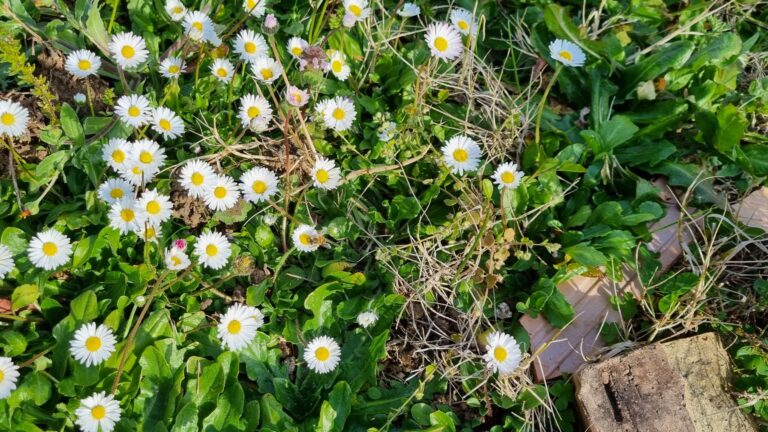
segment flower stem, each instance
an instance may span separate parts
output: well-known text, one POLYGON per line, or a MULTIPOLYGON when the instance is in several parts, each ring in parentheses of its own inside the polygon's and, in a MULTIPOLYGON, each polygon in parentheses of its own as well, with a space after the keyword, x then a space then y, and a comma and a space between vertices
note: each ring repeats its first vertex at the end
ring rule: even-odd
POLYGON ((559 64, 556 67, 555 72, 547 86, 537 109, 537 114, 535 126, 535 142, 537 145, 540 144, 540 124, 547 98, 552 88, 556 82, 559 74, 562 68, 559 64))

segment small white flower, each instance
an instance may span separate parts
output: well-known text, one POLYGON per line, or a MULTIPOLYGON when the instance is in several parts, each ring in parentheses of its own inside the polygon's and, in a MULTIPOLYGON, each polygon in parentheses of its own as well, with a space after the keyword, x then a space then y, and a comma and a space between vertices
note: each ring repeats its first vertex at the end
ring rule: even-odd
POLYGON ((159 68, 161 75, 167 78, 178 78, 185 70, 185 65, 183 61, 180 57, 172 56, 163 60, 160 65, 159 68))
POLYGON ((0 400, 9 397, 13 390, 16 389, 16 385, 19 375, 18 366, 13 363, 11 358, 7 357, 0 357, 0 400))
POLYGON ((71 52, 67 57, 65 63, 65 69, 71 74, 77 78, 84 78, 97 73, 101 66, 102 62, 100 58, 90 50, 82 49, 71 52))
POLYGON ((87 100, 87 98, 85 94, 79 92, 74 95, 73 96, 73 101, 78 104, 80 105, 84 104, 87 100))
POLYGON ((139 227, 136 203, 133 197, 128 196, 116 201, 110 206, 109 217, 109 225, 120 232, 120 234, 124 235, 130 232, 133 232, 139 227))
POLYGON ((419 6, 413 3, 404 3, 401 9, 396 13, 405 18, 417 16, 422 12, 419 6))
POLYGON ((215 175, 210 186, 203 197, 206 204, 209 208, 215 211, 223 211, 232 208, 240 198, 240 191, 234 180, 230 177, 225 175, 215 175))
POLYGON ((157 173, 165 162, 166 158, 165 151, 157 142, 147 139, 143 139, 135 142, 131 148, 129 155, 130 162, 137 162, 144 173, 145 177, 152 177, 157 173))
POLYGON ((343 0, 343 6, 345 11, 345 15, 343 19, 343 24, 347 27, 352 27, 358 22, 363 20, 370 16, 371 12, 367 0, 343 0))
POLYGON ((349 66, 346 61, 346 57, 341 51, 332 50, 329 56, 328 68, 338 80, 344 81, 348 78, 351 70, 349 66))
POLYGON ((339 185, 341 178, 341 173, 339 168, 338 168, 333 160, 328 159, 318 156, 311 172, 311 178, 312 176, 314 186, 322 189, 329 190, 335 189, 339 185))
POLYGON ((168 196, 160 194, 155 190, 145 190, 137 201, 136 206, 138 221, 139 225, 149 224, 157 226, 169 219, 170 219, 172 211, 172 204, 168 196))
POLYGON ((193 251, 194 255, 198 257, 200 264, 206 267, 216 270, 220 269, 226 265, 231 254, 231 250, 230 245, 225 236, 217 232, 205 232, 196 239, 195 245, 193 251))
POLYGON ((357 318, 357 323, 364 328, 368 328, 372 326, 377 322, 379 317, 377 313, 373 311, 366 311, 359 314, 357 318))
POLYGON ((277 191, 278 178, 271 170, 261 167, 254 167, 243 174, 240 179, 240 185, 244 198, 254 203, 258 203, 270 199, 277 191))
POLYGON ((502 375, 507 375, 515 371, 518 367, 522 358, 521 352, 516 340, 512 336, 499 332, 493 332, 488 336, 486 348, 487 352, 484 357, 487 363, 488 368, 495 372, 497 371, 502 375))
POLYGON ((185 15, 183 24, 186 34, 192 39, 198 41, 204 41, 210 43, 215 46, 221 45, 221 40, 216 32, 212 21, 207 15, 199 11, 190 11, 185 15))
POLYGON ((181 21, 184 17, 187 12, 187 8, 178 0, 168 0, 166 3, 165 10, 173 21, 181 21))
POLYGON ((117 341, 111 329, 104 325, 97 325, 93 322, 82 325, 76 332, 70 344, 70 352, 77 361, 86 366, 98 365, 107 360, 115 350, 115 345, 117 341))
POLYGON ((252 63, 260 57, 268 55, 268 49, 266 41, 262 35, 258 34, 251 30, 247 29, 243 29, 238 34, 234 44, 234 51, 239 55, 242 60, 252 63))
POLYGON ((191 263, 189 258, 185 252, 175 247, 173 247, 166 250, 164 259, 166 268, 175 271, 182 270, 188 267, 191 263))
POLYGON ((113 395, 108 395, 104 392, 96 393, 81 401, 80 406, 75 412, 77 425, 81 428, 83 432, 111 432, 114 428, 116 423, 120 420, 121 412, 119 402, 114 399, 113 395))
POLYGON ((553 59, 570 67, 580 67, 584 65, 586 58, 585 54, 581 48, 572 42, 565 40, 557 39, 549 44, 550 55, 553 59))
POLYGON ((252 72, 256 79, 261 82, 269 85, 279 78, 283 70, 279 63, 270 57, 265 56, 261 56, 254 61, 252 65, 252 72))
MULTIPOLYGON (((7 246, 0 244, 0 280, 4 279, 6 275, 12 271, 14 266, 13 254, 7 246)), ((2 394, 2 384, 3 380, 0 377, 0 394, 2 394)), ((0 399, 2 399, 1 395, 0 399)))
POLYGON ((466 172, 475 171, 479 166, 482 153, 478 144, 470 138, 462 135, 457 135, 448 140, 442 149, 444 163, 450 168, 453 173, 461 175, 466 172))
POLYGON ((492 177, 497 185, 500 189, 514 189, 518 187, 524 175, 523 171, 519 171, 517 165, 514 163, 509 162, 502 164, 497 168, 492 177))
POLYGON ((63 234, 53 229, 50 229, 39 233, 30 241, 27 251, 28 257, 34 266, 47 270, 53 270, 62 265, 66 264, 69 260, 72 253, 72 247, 70 239, 63 234))
POLYGON ((146 223, 137 228, 134 232, 139 238, 145 242, 158 243, 158 239, 162 237, 162 227, 146 223))
POLYGON ((329 100, 326 105, 322 105, 323 109, 323 120, 326 126, 337 131, 343 131, 350 128, 356 116, 356 111, 353 101, 349 98, 337 96, 329 100))
POLYGON ((181 136, 184 132, 184 124, 181 118, 173 111, 165 107, 159 107, 154 109, 152 123, 152 129, 161 134, 166 139, 172 139, 181 136))
POLYGON ((127 160, 125 164, 118 172, 121 177, 132 185, 137 186, 143 186, 153 180, 154 176, 158 173, 159 169, 154 169, 151 171, 145 171, 142 164, 137 160, 131 157, 127 160))
POLYGON ((219 80, 227 84, 232 78, 234 72, 234 68, 231 62, 224 58, 219 58, 214 60, 210 67, 212 74, 219 80))
POLYGON ((180 179, 181 184, 191 197, 198 198, 203 197, 206 191, 210 189, 216 175, 212 167, 207 163, 201 160, 192 160, 187 162, 181 170, 180 179))
POLYGON ((115 112, 123 122, 133 127, 139 127, 148 123, 150 119, 151 115, 150 103, 148 99, 142 95, 124 95, 119 98, 115 107, 115 112))
POLYGON ((117 178, 111 178, 99 185, 98 194, 99 198, 109 204, 111 204, 123 198, 133 196, 133 188, 131 184, 123 179, 117 178))
POLYGON ((13 137, 23 135, 27 130, 27 124, 29 120, 29 111, 16 102, 4 100, 0 102, 0 135, 5 135, 13 137))
POLYGON ((288 51, 294 58, 299 59, 305 50, 309 45, 307 41, 299 37, 293 37, 288 40, 287 47, 288 51))
POLYGON ((130 151, 130 143, 124 139, 114 138, 109 140, 102 150, 102 159, 112 168, 116 171, 122 170, 125 166, 128 160, 130 151))
POLYGON ((252 125, 253 121, 257 119, 267 124, 271 121, 273 111, 265 97, 259 95, 247 94, 240 99, 241 106, 239 112, 239 116, 243 127, 247 128, 252 125))
POLYGON ((147 51, 145 42, 143 38, 130 32, 124 32, 113 36, 109 45, 109 49, 119 66, 124 69, 133 68, 140 65, 147 59, 149 52, 147 51))
POLYGON ((266 0, 243 0, 243 7, 244 11, 255 17, 260 17, 264 15, 266 10, 266 0))
POLYGON ((332 371, 339 365, 341 354, 341 349, 338 343, 329 337, 325 336, 320 336, 312 340, 305 349, 303 357, 310 369, 317 373, 324 374, 332 371))
POLYGON ((397 134, 397 125, 391 121, 386 121, 379 129, 378 138, 382 141, 386 142, 392 140, 397 134))
POLYGON ((470 11, 460 8, 456 8, 451 11, 450 20, 459 32, 464 35, 476 35, 478 31, 475 19, 470 11))
POLYGON ((258 308, 236 303, 229 307, 222 317, 218 327, 218 336, 221 342, 223 348, 235 352, 239 351, 247 347, 254 338, 258 329, 264 324, 264 316, 258 308))
POLYGON ((296 107, 302 107, 308 102, 309 98, 309 92, 294 86, 290 85, 286 89, 286 98, 289 104, 296 107))
POLYGON ((309 225, 302 224, 295 228, 292 234, 292 239, 294 244, 298 251, 303 252, 312 252, 317 250, 325 242, 323 235, 313 227, 309 225))
POLYGON ((437 57, 444 60, 453 60, 459 57, 462 53, 464 48, 462 43, 461 34, 452 26, 442 22, 433 23, 428 26, 425 38, 428 45, 433 56, 437 57))

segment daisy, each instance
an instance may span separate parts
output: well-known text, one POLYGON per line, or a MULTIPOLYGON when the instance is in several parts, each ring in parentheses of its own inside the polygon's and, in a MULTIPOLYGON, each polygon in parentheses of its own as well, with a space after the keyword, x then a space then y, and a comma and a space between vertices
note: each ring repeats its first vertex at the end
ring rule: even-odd
POLYGON ((130 145, 128 141, 120 138, 111 138, 102 150, 102 159, 112 168, 116 171, 120 171, 125 167, 130 151, 130 145))
POLYGON ((451 170, 455 174, 461 175, 470 171, 474 171, 478 168, 482 154, 479 145, 472 139, 462 135, 457 135, 448 140, 441 150, 443 154, 443 159, 445 163, 451 170))
POLYGON ((112 204, 123 198, 133 196, 133 188, 130 183, 123 179, 117 178, 111 178, 99 185, 98 194, 99 198, 109 204, 112 204))
POLYGON ((180 179, 180 183, 191 197, 198 198, 202 197, 208 189, 210 189, 216 175, 212 167, 207 163, 201 160, 192 160, 187 162, 181 170, 180 179))
POLYGON ((295 228, 292 234, 292 239, 297 250, 301 252, 312 252, 317 250, 324 242, 324 238, 322 234, 313 227, 309 225, 302 224, 295 228))
POLYGON ((80 407, 76 409, 75 413, 76 417, 76 422, 83 432, 111 432, 114 428, 116 423, 120 420, 121 412, 119 402, 115 400, 113 395, 108 395, 104 392, 94 394, 80 402, 80 407))
POLYGON ((262 167, 254 167, 243 174, 240 179, 240 187, 245 198, 254 203, 258 203, 267 200, 277 192, 278 177, 270 170, 262 167))
POLYGON ((582 49, 577 45, 572 42, 565 40, 557 39, 549 44, 550 55, 553 59, 570 67, 579 67, 583 66, 586 59, 586 57, 582 49))
POLYGON ((364 328, 368 328, 372 326, 377 322, 379 317, 377 313, 371 310, 360 313, 357 318, 357 323, 364 328))
POLYGON ((151 171, 145 171, 141 163, 133 158, 130 158, 122 168, 118 172, 122 178, 132 185, 137 186, 143 186, 152 181, 154 177, 157 174, 158 168, 151 171))
POLYGON ((70 345, 70 352, 77 361, 86 366, 98 365, 107 360, 115 350, 115 345, 117 341, 111 329, 104 325, 97 325, 92 322, 83 325, 76 331, 70 345))
POLYGON ((0 103, 0 135, 6 135, 11 137, 22 136, 27 130, 27 124, 29 120, 29 111, 16 102, 6 100, 2 100, 0 103))
POLYGON ((7 398, 16 387, 16 383, 19 377, 18 366, 13 363, 10 357, 0 357, 0 400, 7 398))
POLYGON ((164 259, 166 268, 175 271, 182 270, 188 267, 191 263, 189 258, 183 250, 176 247, 173 247, 166 250, 164 259))
POLYGON ((247 12, 252 16, 256 17, 260 17, 264 15, 266 10, 266 0, 244 0, 243 5, 243 9, 247 12))
POLYGON ((125 197, 115 202, 110 206, 109 217, 109 225, 116 230, 122 235, 135 231, 140 226, 138 220, 138 210, 136 207, 136 201, 131 197, 125 197))
POLYGON ((309 45, 307 41, 302 38, 298 37, 293 37, 288 40, 287 47, 289 53, 296 59, 300 59, 304 51, 309 45))
POLYGON ((514 189, 518 187, 524 175, 524 172, 518 170, 517 164, 509 162, 502 164, 497 168, 492 177, 500 189, 514 189))
POLYGON ((267 100, 262 95, 255 96, 251 94, 247 94, 240 99, 241 108, 240 106, 239 116, 243 127, 247 128, 251 126, 252 122, 256 119, 264 121, 268 123, 272 118, 272 110, 267 100))
POLYGON ((343 24, 347 27, 352 27, 359 21, 366 19, 370 15, 371 11, 368 5, 368 0, 344 0, 343 5, 345 12, 343 19, 343 24))
POLYGON ((131 162, 138 162, 138 166, 140 166, 146 177, 149 176, 154 176, 159 170, 161 166, 165 163, 166 157, 164 149, 155 141, 146 139, 142 139, 135 142, 132 147, 129 155, 131 162))
POLYGON ((198 41, 204 41, 210 43, 215 46, 221 45, 221 40, 215 31, 213 23, 207 15, 199 11, 192 11, 185 14, 183 24, 186 34, 192 39, 198 41))
POLYGON ((134 232, 140 239, 146 242, 157 243, 162 236, 162 230, 160 226, 156 226, 145 222, 143 225, 138 227, 134 232))
POLYGON ((289 104, 296 107, 302 107, 307 103, 309 99, 309 92, 299 88, 291 85, 286 88, 286 98, 289 104))
MULTIPOLYGON (((4 279, 7 274, 12 271, 14 267, 13 254, 7 246, 0 244, 0 279, 4 279)), ((0 376, 0 386, 2 386, 2 379, 0 376)))
POLYGON ((195 246, 193 252, 197 257, 201 265, 217 270, 225 266, 231 253, 230 245, 225 236, 217 232, 205 232, 196 239, 195 246))
POLYGON ((101 60, 94 52, 84 49, 71 52, 67 57, 65 63, 65 69, 71 74, 77 78, 84 78, 96 74, 101 66, 101 60))
POLYGON ((279 63, 267 56, 261 56, 254 61, 252 65, 252 72, 257 80, 266 84, 270 84, 279 78, 283 70, 279 63))
POLYGON ((311 178, 312 176, 314 186, 322 189, 329 190, 335 189, 339 185, 341 178, 341 173, 339 168, 338 168, 333 160, 327 159, 319 155, 311 172, 311 178))
POLYGON ((430 24, 427 30, 425 38, 432 55, 444 60, 453 60, 459 57, 463 51, 463 47, 460 33, 453 27, 445 23, 436 23, 430 24))
POLYGON ((465 9, 459 8, 451 10, 450 19, 455 27, 461 34, 466 35, 472 34, 474 37, 477 33, 477 24, 472 13, 465 9))
POLYGON ((228 60, 224 58, 219 58, 214 60, 210 67, 213 74, 216 78, 225 83, 228 83, 232 78, 234 70, 232 63, 228 60))
POLYGON ((266 41, 262 35, 258 34, 251 30, 247 29, 243 29, 238 34, 234 44, 234 51, 239 55, 242 60, 252 63, 260 57, 267 55, 268 50, 266 41))
POLYGON ((165 139, 173 139, 183 134, 185 129, 182 119, 171 110, 164 107, 154 108, 152 122, 152 128, 158 133, 162 134, 165 139))
POLYGON ((240 191, 234 180, 230 177, 225 175, 215 175, 210 186, 203 197, 206 204, 209 208, 215 211, 223 211, 232 208, 240 198, 240 191))
POLYGON ((356 115, 356 111, 353 101, 349 98, 337 96, 329 101, 327 105, 324 106, 323 119, 326 125, 330 128, 337 131, 343 131, 348 129, 351 127, 356 115))
POLYGON ((339 344, 329 337, 325 336, 321 336, 311 340, 304 352, 303 357, 310 369, 317 373, 324 374, 332 371, 336 368, 340 361, 341 350, 339 344))
POLYGON ((27 251, 30 260, 36 267, 48 270, 53 270, 62 265, 67 263, 72 253, 72 247, 70 239, 63 234, 53 229, 49 229, 38 234, 30 241, 27 251))
POLYGON ((151 114, 150 103, 148 99, 141 95, 124 95, 118 99, 114 110, 123 122, 133 127, 139 127, 149 122, 151 114))
POLYGON ((185 66, 183 61, 180 57, 172 56, 163 60, 160 65, 159 68, 161 75, 167 78, 177 78, 184 72, 185 66))
POLYGON ((346 57, 341 51, 332 50, 329 56, 329 69, 338 80, 344 81, 347 79, 350 73, 350 68, 346 61, 346 57))
POLYGON ((109 49, 119 66, 124 69, 132 68, 137 66, 144 62, 147 58, 149 53, 146 48, 145 40, 131 32, 124 32, 113 36, 109 45, 109 49))
POLYGON ((420 14, 421 10, 419 6, 413 3, 404 3, 401 9, 396 13, 401 16, 405 18, 417 16, 420 14))
POLYGON ((522 355, 519 347, 514 337, 500 332, 493 332, 488 336, 486 348, 487 352, 484 357, 487 363, 488 368, 495 372, 497 371, 502 375, 506 375, 515 371, 521 362, 522 355))
POLYGON ((73 96, 73 101, 79 105, 80 105, 84 104, 87 100, 87 98, 85 94, 79 92, 74 95, 73 96))
POLYGON ((172 204, 169 197, 158 193, 156 189, 144 191, 136 203, 137 216, 139 220, 139 225, 147 224, 157 226, 171 218, 172 204))
POLYGON ((184 17, 187 12, 187 8, 178 0, 170 0, 166 2, 165 10, 173 21, 181 21, 184 17))
POLYGON ((258 329, 264 324, 264 316, 260 310, 256 308, 238 303, 234 303, 226 312, 222 317, 218 327, 218 335, 224 349, 236 352, 245 348, 254 338, 258 329))

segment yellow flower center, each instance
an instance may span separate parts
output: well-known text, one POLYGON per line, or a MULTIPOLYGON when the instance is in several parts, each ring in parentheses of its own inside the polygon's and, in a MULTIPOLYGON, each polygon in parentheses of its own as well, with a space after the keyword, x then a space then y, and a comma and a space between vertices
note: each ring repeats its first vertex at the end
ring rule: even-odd
POLYGON ((12 126, 15 122, 15 117, 13 114, 9 113, 4 113, 0 116, 0 120, 4 126, 12 126))
POLYGON ((114 188, 110 193, 110 197, 115 199, 119 199, 123 197, 124 194, 123 190, 119 188, 114 188))
POLYGON ((236 320, 232 320, 227 326, 228 332, 235 335, 240 333, 241 329, 241 325, 240 321, 236 320))
POLYGON ((203 26, 202 22, 196 22, 192 23, 191 27, 198 32, 202 32, 203 30, 203 26))
POLYGON ((125 153, 121 150, 117 150, 113 151, 112 156, 113 160, 117 163, 123 163, 125 159, 125 153))
POLYGON ((335 108, 332 114, 333 118, 334 118, 337 120, 343 120, 345 117, 345 111, 340 108, 335 108))
POLYGON ((255 0, 247 0, 246 5, 248 9, 252 9, 256 7, 257 4, 255 0))
POLYGON ((273 73, 271 69, 269 68, 265 68, 260 71, 260 72, 264 80, 268 80, 272 78, 273 77, 273 73))
POLYGON ((156 232, 154 228, 154 227, 149 226, 145 231, 145 238, 147 239, 151 239, 155 237, 156 236, 156 232))
POLYGON ((161 208, 158 202, 154 200, 147 202, 146 208, 147 212, 153 215, 154 215, 160 212, 161 208))
POLYGON ((121 48, 121 52, 122 56, 128 59, 134 58, 135 52, 134 48, 128 45, 126 45, 121 48))
POLYGON ((339 60, 335 60, 332 64, 332 70, 337 74, 342 72, 343 67, 343 63, 339 60))
POLYGON ((295 56, 297 57, 301 56, 302 52, 302 48, 299 46, 295 46, 291 49, 291 53, 295 56))
POLYGON ((350 6, 349 4, 348 10, 356 16, 360 16, 362 12, 362 10, 359 6, 355 4, 351 4, 350 6))
POLYGON ((218 249, 215 245, 211 244, 207 245, 205 250, 207 255, 212 257, 217 255, 218 253, 218 249))
POLYGON ((227 193, 226 187, 218 186, 214 188, 214 196, 217 198, 221 199, 225 197, 226 197, 227 193))
POLYGON ((2 383, 4 379, 4 374, 2 370, 0 370, 0 383, 2 383))
POLYGON ((98 350, 102 345, 102 343, 99 337, 95 336, 91 336, 86 339, 85 345, 86 349, 90 352, 94 352, 98 350))
POLYGON ((106 410, 104 406, 100 405, 97 405, 91 409, 91 414, 94 419, 98 421, 103 419, 106 415, 106 410))
POLYGON ((129 116, 134 117, 135 117, 139 116, 141 112, 139 108, 135 106, 131 106, 128 110, 128 112, 129 116))
POLYGON ((465 162, 468 158, 468 153, 466 150, 459 148, 454 151, 453 154, 455 161, 460 162, 465 162))
POLYGON ((204 178, 202 174, 196 172, 194 173, 193 173, 191 177, 191 181, 195 186, 199 186, 204 182, 204 178))
POLYGON ((565 50, 561 50, 559 54, 561 58, 562 58, 568 61, 572 61, 573 60, 573 56, 571 52, 565 50))
POLYGON ((123 209, 120 214, 122 219, 126 222, 130 222, 134 219, 135 215, 133 210, 129 209, 123 209))
POLYGON ((228 75, 228 73, 226 69, 222 67, 217 70, 217 75, 220 77, 227 77, 228 75))
POLYGON ((45 242, 42 247, 42 250, 45 255, 50 257, 55 255, 58 251, 58 247, 55 243, 51 242, 45 242))
POLYGON ((255 180, 252 185, 252 189, 255 193, 259 194, 263 194, 267 189, 267 184, 263 181, 259 180, 255 180))
POLYGON ((249 41, 244 44, 244 51, 249 54, 253 54, 256 50, 256 45, 252 42, 249 41))
POLYGON ((514 182, 515 178, 515 174, 509 171, 505 171, 507 172, 502 173, 501 178, 502 182, 508 184, 514 182))
POLYGON ((469 27, 468 23, 466 21, 462 20, 459 20, 457 24, 460 29, 464 31, 466 31, 469 27))
POLYGON ((90 70, 91 66, 91 62, 89 60, 83 59, 78 62, 78 68, 83 71, 87 71, 90 70))
POLYGON ((436 38, 435 37, 434 44, 435 48, 439 51, 442 52, 446 51, 448 47, 448 41, 444 37, 440 36, 436 38))
POLYGON ((145 164, 151 164, 153 160, 153 156, 151 152, 144 150, 145 151, 141 151, 139 158, 140 161, 145 164))
POLYGON ((171 74, 175 74, 179 72, 180 71, 180 67, 176 65, 172 65, 170 66, 169 66, 168 70, 171 74))
POLYGON ((136 175, 141 175, 143 172, 143 170, 138 166, 134 166, 131 171, 136 175))
POLYGON ((508 355, 506 348, 499 346, 495 348, 494 347, 493 355, 495 359, 499 362, 504 362, 508 355))
POLYGON ((322 362, 323 362, 327 361, 330 356, 330 351, 328 348, 324 347, 320 347, 316 349, 315 354, 316 359, 322 362))
POLYGON ((181 6, 177 6, 173 8, 172 12, 175 14, 181 14, 183 12, 183 8, 181 6))
POLYGON ((175 256, 172 256, 171 259, 172 264, 175 266, 181 265, 182 261, 179 257, 175 256))
POLYGON ((316 180, 320 183, 324 184, 325 183, 329 180, 329 174, 327 170, 323 169, 319 169, 316 173, 316 180))
POLYGON ((170 131, 172 128, 171 122, 169 120, 165 119, 161 119, 159 122, 159 124, 160 128, 166 131, 170 131))
POLYGON ((300 242, 304 245, 310 245, 312 240, 312 239, 310 235, 306 233, 302 233, 299 238, 300 242))
POLYGON ((247 114, 249 118, 253 118, 258 116, 260 115, 260 111, 258 107, 254 106, 252 106, 247 109, 247 114))

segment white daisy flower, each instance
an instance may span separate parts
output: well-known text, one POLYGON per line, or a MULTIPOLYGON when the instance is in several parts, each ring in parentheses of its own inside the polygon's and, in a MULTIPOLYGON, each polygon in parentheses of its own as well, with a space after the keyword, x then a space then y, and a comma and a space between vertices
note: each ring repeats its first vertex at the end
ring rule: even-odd
POLYGON ((148 57, 149 52, 146 48, 145 40, 131 32, 124 32, 113 36, 109 45, 109 49, 119 66, 124 69, 133 68, 143 63, 148 57))
POLYGON ((428 27, 425 38, 428 45, 433 56, 437 57, 444 60, 453 60, 459 57, 463 52, 464 47, 462 43, 461 34, 452 26, 442 22, 430 24, 428 27))
POLYGON ((240 179, 240 185, 244 198, 254 203, 259 203, 267 200, 277 192, 278 177, 270 170, 262 167, 254 167, 243 174, 240 179))
POLYGON ((177 22, 182 20, 187 12, 187 8, 178 0, 168 0, 165 6, 165 10, 171 18, 172 20, 177 22))
POLYGON ((148 99, 142 95, 124 95, 119 98, 114 109, 115 112, 123 122, 133 127, 139 127, 149 122, 152 113, 150 107, 150 103, 148 99))
POLYGON ((204 41, 210 43, 215 46, 221 45, 221 40, 216 32, 212 21, 207 15, 199 11, 189 11, 184 17, 183 25, 186 33, 191 39, 198 41, 204 41))
MULTIPOLYGON (((5 278, 5 276, 13 270, 14 266, 13 254, 7 246, 0 244, 0 280, 5 278)), ((0 388, 2 385, 2 378, 0 378, 0 388)))
POLYGON ((173 79, 178 78, 185 70, 185 65, 183 60, 180 57, 172 56, 163 60, 159 66, 159 70, 162 76, 173 79))
POLYGON ((204 266, 216 270, 220 269, 226 265, 231 254, 231 249, 230 244, 224 235, 217 232, 205 232, 199 236, 196 240, 193 252, 198 258, 199 263, 204 266))
POLYGON ((279 78, 283 70, 279 63, 270 57, 265 56, 261 56, 254 61, 252 65, 252 72, 257 80, 266 84, 270 84, 279 78))
POLYGON ((337 96, 329 100, 328 104, 324 106, 323 119, 327 127, 337 131, 343 131, 348 129, 351 127, 356 115, 356 111, 353 101, 349 98, 337 96))
POLYGON ((137 186, 143 186, 152 181, 154 177, 160 170, 156 168, 150 171, 144 170, 142 163, 132 157, 127 160, 125 164, 118 172, 121 177, 132 185, 137 186))
POLYGON ((372 326, 377 322, 379 317, 377 313, 371 310, 360 313, 357 317, 357 322, 360 326, 364 328, 368 328, 372 326))
POLYGON ((78 104, 80 105, 84 104, 87 100, 87 98, 85 94, 79 92, 74 95, 73 96, 73 101, 78 104))
POLYGON ((507 375, 515 371, 521 362, 522 356, 520 349, 514 337, 500 332, 493 332, 488 336, 486 348, 487 352, 484 357, 487 363, 488 368, 495 372, 497 371, 502 375, 507 375))
POLYGON ((580 67, 584 65, 586 58, 584 51, 577 45, 572 42, 565 40, 557 39, 549 44, 550 55, 553 59, 570 67, 580 67))
POLYGON ((210 67, 212 74, 219 80, 227 84, 232 78, 234 72, 234 68, 231 62, 224 58, 219 58, 214 60, 210 67))
POLYGON ((339 365, 341 354, 341 349, 338 343, 329 337, 325 336, 320 336, 312 340, 305 349, 303 357, 310 369, 317 373, 324 374, 332 371, 339 365))
POLYGON ((260 17, 264 15, 266 10, 266 0, 243 0, 243 7, 244 11, 249 13, 252 16, 256 17, 260 17))
POLYGON ((239 116, 243 127, 247 128, 251 126, 252 122, 256 119, 262 120, 267 123, 272 120, 272 110, 268 102, 264 97, 259 95, 248 94, 239 99, 241 106, 239 112, 239 116))
POLYGON ((242 60, 252 63, 260 57, 268 55, 268 49, 266 41, 262 35, 258 34, 251 30, 247 29, 243 29, 238 34, 234 42, 234 51, 239 55, 242 60))
POLYGON ((156 189, 144 191, 136 203, 137 216, 139 220, 139 225, 147 224, 157 226, 171 218, 172 204, 169 197, 158 193, 156 189))
POLYGON ((112 204, 123 198, 133 196, 134 191, 132 185, 124 179, 116 178, 111 178, 99 185, 98 194, 99 198, 109 204, 112 204))
POLYGON ((109 225, 116 230, 122 235, 132 232, 139 228, 138 215, 138 210, 136 207, 136 202, 132 197, 128 196, 114 202, 110 207, 109 216, 109 225))
POLYGON ((120 171, 125 167, 129 157, 131 144, 124 139, 118 138, 111 138, 102 150, 102 159, 112 168, 116 171, 120 171))
POLYGON ((461 175, 467 172, 474 171, 478 168, 482 154, 480 147, 475 141, 468 137, 461 135, 457 135, 448 140, 441 150, 443 154, 443 159, 445 163, 451 170, 455 174, 461 175))
POLYGON ((309 98, 309 94, 307 91, 291 85, 286 88, 285 96, 289 104, 296 107, 302 107, 308 102, 309 98))
POLYGON ((173 111, 165 107, 154 108, 152 122, 152 128, 158 133, 162 134, 165 139, 172 139, 181 136, 185 131, 183 120, 173 111))
POLYGON ((145 223, 137 228, 134 232, 139 238, 145 242, 157 243, 162 236, 162 228, 159 226, 153 225, 145 222, 145 223))
POLYGON ((97 73, 101 66, 102 61, 93 51, 82 49, 71 52, 67 57, 65 61, 65 70, 77 78, 84 78, 97 73))
POLYGON ((185 269, 191 264, 190 260, 188 256, 185 252, 178 248, 173 247, 166 250, 164 258, 165 265, 167 269, 176 271, 185 269))
POLYGON ((6 135, 12 137, 20 136, 27 132, 27 124, 29 120, 29 111, 16 102, 6 100, 2 100, 0 103, 0 135, 6 135))
POLYGON ((132 147, 129 155, 131 162, 138 162, 146 177, 149 175, 154 176, 160 169, 166 160, 165 150, 155 141, 146 139, 142 139, 135 142, 132 147))
POLYGON ((212 167, 207 163, 201 160, 192 160, 187 162, 181 170, 180 179, 180 183, 191 197, 198 198, 203 197, 207 190, 211 188, 216 175, 212 167))
POLYGON ((30 242, 27 251, 28 257, 34 266, 47 270, 53 270, 69 262, 70 257, 72 253, 72 247, 70 239, 65 235, 53 229, 51 229, 38 233, 30 242))
POLYGON ((111 329, 102 324, 97 326, 96 323, 91 322, 83 325, 76 331, 70 345, 70 352, 77 361, 86 366, 98 365, 106 361, 115 350, 115 345, 117 341, 111 329))
POLYGON ((345 15, 343 19, 343 24, 347 27, 352 27, 358 22, 363 20, 370 16, 371 12, 367 0, 343 0, 343 6, 345 11, 345 15))
POLYGON ((328 68, 333 74, 336 78, 344 82, 348 77, 350 73, 350 67, 346 61, 346 56, 341 52, 336 50, 332 50, 329 56, 328 68))
POLYGON ((236 352, 246 348, 256 335, 257 330, 264 324, 264 316, 260 310, 256 308, 238 303, 231 305, 221 319, 218 328, 218 336, 221 341, 222 347, 231 351, 236 352))
POLYGON ((83 432, 111 432, 114 428, 116 423, 120 420, 121 412, 119 402, 114 399, 113 395, 108 395, 104 392, 94 394, 80 402, 80 406, 75 412, 77 425, 81 428, 83 432))
POLYGON ((311 252, 316 251, 319 247, 323 245, 325 240, 322 234, 313 227, 305 224, 302 224, 295 228, 292 234, 292 239, 294 244, 298 251, 303 252, 311 252))
POLYGON ((523 171, 519 171, 517 166, 515 163, 507 162, 498 166, 492 177, 500 189, 514 189, 518 187, 524 175, 523 171))
POLYGON ((302 38, 298 37, 293 37, 288 40, 287 45, 288 52, 296 59, 300 59, 304 51, 309 45, 307 41, 302 38))
POLYGON ((451 21, 457 30, 464 35, 476 35, 478 31, 476 21, 471 12, 462 8, 456 8, 451 11, 450 18, 451 21))
POLYGON ((203 198, 207 206, 214 211, 223 211, 232 208, 240 198, 240 191, 234 180, 230 177, 225 175, 215 175, 211 184, 203 198))
POLYGON ((7 357, 0 357, 0 400, 9 397, 13 390, 16 389, 16 385, 19 375, 18 366, 13 363, 11 358, 7 357))
POLYGON ((413 3, 404 3, 401 9, 396 13, 405 18, 417 16, 422 12, 419 6, 413 3))
POLYGON ((333 160, 327 159, 319 155, 311 172, 311 176, 313 180, 313 185, 316 187, 327 190, 335 189, 339 185, 341 178, 341 173, 339 168, 338 168, 333 160))

